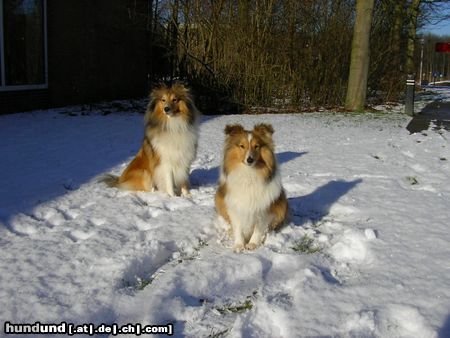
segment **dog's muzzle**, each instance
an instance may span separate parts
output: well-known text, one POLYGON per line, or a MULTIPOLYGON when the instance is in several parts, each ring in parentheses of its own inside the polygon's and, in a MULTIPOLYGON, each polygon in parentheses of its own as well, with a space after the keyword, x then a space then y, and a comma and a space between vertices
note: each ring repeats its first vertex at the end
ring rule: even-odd
POLYGON ((170 116, 174 114, 173 113, 170 107, 166 106, 165 108, 164 106, 164 112, 165 114, 170 116))
POLYGON ((248 158, 247 156, 246 163, 247 165, 251 166, 253 165, 255 160, 250 155, 248 158))

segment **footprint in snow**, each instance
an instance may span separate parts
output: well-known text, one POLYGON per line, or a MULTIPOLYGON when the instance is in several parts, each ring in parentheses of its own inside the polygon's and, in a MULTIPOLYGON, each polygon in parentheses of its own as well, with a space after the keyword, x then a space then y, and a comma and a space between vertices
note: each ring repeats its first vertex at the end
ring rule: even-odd
POLYGON ((100 226, 106 223, 106 220, 102 218, 92 217, 89 221, 92 225, 96 226, 100 226))
POLYGON ((164 209, 156 207, 148 207, 146 213, 144 214, 144 218, 155 218, 162 214, 164 211, 164 209))
POLYGON ((21 214, 20 214, 16 216, 10 221, 10 226, 12 231, 23 235, 31 235, 37 232, 40 226, 36 226, 36 219, 27 215, 21 214))
POLYGON ((410 166, 411 168, 412 169, 418 173, 423 173, 429 171, 425 167, 419 164, 415 164, 410 166))
POLYGON ((402 151, 402 154, 407 157, 411 158, 415 158, 415 155, 410 151, 402 151))
POLYGON ((159 210, 150 211, 149 209, 149 212, 142 214, 144 215, 134 217, 134 223, 136 227, 140 230, 145 231, 152 229, 155 225, 148 221, 150 219, 156 217, 161 213, 156 211, 158 211, 159 210))
POLYGON ((66 219, 65 215, 58 210, 54 208, 48 207, 42 207, 35 210, 32 216, 33 217, 37 220, 45 223, 47 227, 53 228, 53 227, 62 225, 66 220, 66 219))
POLYGON ((436 333, 425 318, 416 307, 400 304, 389 304, 382 308, 381 308, 377 314, 377 327, 382 336, 401 337, 436 337, 436 333))
POLYGON ((74 220, 79 217, 80 214, 79 213, 76 209, 70 209, 66 210, 60 210, 60 211, 64 216, 67 220, 74 220))
POLYGON ((71 231, 66 234, 68 238, 72 240, 74 242, 82 241, 87 239, 91 237, 95 232, 91 231, 85 231, 77 229, 71 231))
POLYGON ((81 209, 85 209, 96 204, 97 203, 93 201, 89 201, 81 205, 80 206, 81 209))
POLYGON ((174 211, 181 209, 184 209, 190 207, 194 204, 190 199, 188 199, 181 197, 172 197, 172 198, 164 203, 165 210, 174 211))
POLYGON ((200 188, 193 190, 191 190, 192 195, 192 199, 195 204, 203 206, 214 206, 214 197, 216 189, 217 188, 211 187, 200 187, 200 188))

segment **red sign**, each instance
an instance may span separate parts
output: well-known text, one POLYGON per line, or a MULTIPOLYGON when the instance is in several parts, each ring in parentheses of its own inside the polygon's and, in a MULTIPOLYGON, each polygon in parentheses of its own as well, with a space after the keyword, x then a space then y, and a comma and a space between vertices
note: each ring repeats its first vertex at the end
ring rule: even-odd
POLYGON ((445 53, 450 53, 450 43, 446 43, 440 42, 435 44, 435 50, 436 52, 445 53))

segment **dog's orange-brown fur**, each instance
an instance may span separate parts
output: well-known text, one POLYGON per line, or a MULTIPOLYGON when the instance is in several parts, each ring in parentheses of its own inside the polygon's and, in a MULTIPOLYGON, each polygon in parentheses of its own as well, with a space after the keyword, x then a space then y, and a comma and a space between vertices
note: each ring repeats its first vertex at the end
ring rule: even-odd
POLYGON ((145 138, 142 145, 137 154, 124 171, 117 181, 117 185, 125 190, 148 191, 152 189, 152 179, 155 167, 159 164, 159 157, 149 142, 147 138, 145 138))
MULTIPOLYGON (((142 145, 137 154, 124 171, 120 177, 109 175, 103 179, 109 186, 113 186, 128 190, 150 191, 156 188, 162 189, 155 182, 154 178, 156 168, 160 165, 165 155, 160 148, 165 148, 164 145, 159 145, 158 140, 164 136, 164 134, 172 133, 174 139, 179 134, 184 132, 194 126, 198 113, 189 90, 183 84, 175 84, 170 87, 162 86, 153 90, 150 95, 150 100, 145 117, 146 122, 144 139, 142 145), (181 121, 174 124, 174 119, 181 121), (186 127, 182 126, 185 122, 186 127)), ((189 183, 187 177, 176 188, 184 192, 189 189, 189 183)), ((196 136, 194 132, 192 137, 195 137, 193 149, 185 156, 195 157, 196 145, 196 136)), ((168 193, 172 195, 170 187, 168 193)), ((193 160, 187 160, 188 163, 193 160)))

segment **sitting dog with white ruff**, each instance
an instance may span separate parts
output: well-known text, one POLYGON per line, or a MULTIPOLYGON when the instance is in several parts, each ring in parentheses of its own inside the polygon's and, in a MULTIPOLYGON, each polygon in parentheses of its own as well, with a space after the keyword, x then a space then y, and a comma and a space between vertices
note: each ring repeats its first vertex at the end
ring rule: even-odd
POLYGON ((282 186, 281 179, 277 166, 272 135, 274 131, 271 125, 265 124, 257 124, 252 131, 245 130, 241 125, 227 125, 225 129, 226 137, 223 162, 220 176, 219 185, 215 198, 216 211, 231 225, 232 233, 234 237, 234 251, 239 252, 245 249, 252 250, 261 245, 268 231, 276 229, 286 220, 288 209, 288 203, 282 186))
POLYGON ((170 87, 163 85, 155 89, 151 92, 149 105, 145 117, 145 133, 142 145, 137 154, 124 171, 120 177, 108 175, 101 180, 111 186, 126 190, 134 190, 149 191, 158 190, 166 193, 171 196, 178 195, 189 196, 189 183, 188 179, 190 167, 196 155, 198 136, 197 125, 198 111, 188 88, 178 82, 170 87))

